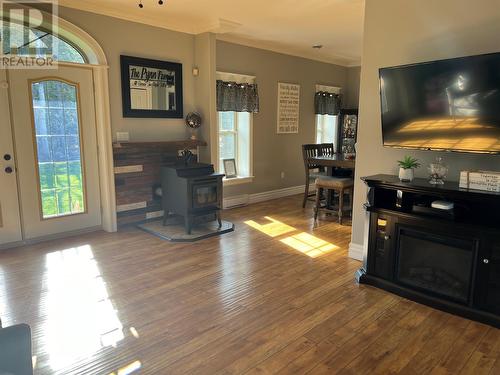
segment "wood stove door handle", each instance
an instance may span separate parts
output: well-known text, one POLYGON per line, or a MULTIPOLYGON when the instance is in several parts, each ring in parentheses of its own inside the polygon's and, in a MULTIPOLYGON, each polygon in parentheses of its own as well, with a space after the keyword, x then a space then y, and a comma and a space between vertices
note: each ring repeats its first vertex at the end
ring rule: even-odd
POLYGON ((489 262, 489 259, 485 258, 484 260, 483 258, 483 263, 486 264, 490 263, 489 262))

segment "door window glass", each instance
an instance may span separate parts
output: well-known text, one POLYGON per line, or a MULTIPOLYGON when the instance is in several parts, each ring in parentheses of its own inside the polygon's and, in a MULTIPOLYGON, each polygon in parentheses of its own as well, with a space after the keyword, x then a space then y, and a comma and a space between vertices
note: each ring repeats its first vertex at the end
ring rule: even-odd
POLYGON ((63 81, 55 80, 46 80, 31 83, 32 98, 36 157, 38 167, 41 214, 44 219, 86 212, 85 199, 80 129, 77 86, 63 81))

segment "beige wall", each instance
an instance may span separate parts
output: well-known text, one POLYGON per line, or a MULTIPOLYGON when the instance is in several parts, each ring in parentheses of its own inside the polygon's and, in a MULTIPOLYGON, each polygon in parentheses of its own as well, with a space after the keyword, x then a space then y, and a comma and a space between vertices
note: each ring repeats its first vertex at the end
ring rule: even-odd
POLYGON ((347 71, 347 85, 345 89, 345 94, 343 102, 343 107, 351 109, 354 108, 358 108, 359 104, 360 75, 361 71, 361 67, 359 66, 357 67, 349 67, 347 71))
POLYGON ((215 98, 215 70, 255 75, 259 86, 261 108, 254 118, 254 183, 228 187, 224 190, 226 196, 261 192, 304 184, 304 174, 300 148, 303 143, 315 142, 315 125, 313 103, 316 84, 340 86, 349 104, 357 102, 358 84, 356 76, 360 68, 349 68, 215 40, 215 35, 207 33, 195 36, 68 8, 61 7, 58 15, 85 30, 99 42, 107 56, 109 67, 111 116, 113 136, 119 131, 129 131, 131 141, 172 140, 186 139, 189 135, 183 119, 162 119, 122 118, 120 63, 121 54, 183 63, 184 114, 194 110, 201 112, 204 122, 199 135, 210 144, 200 150, 202 161, 210 161, 213 146, 210 142, 210 134, 216 125, 215 98), (300 125, 299 135, 276 135, 277 97, 277 81, 301 84, 300 125), (196 65, 200 72, 199 77, 193 77, 191 70, 196 65), (285 179, 280 177, 281 171, 285 172, 285 179))
POLYGON ((191 73, 194 62, 194 36, 187 34, 149 26, 68 8, 60 7, 59 16, 75 24, 90 34, 99 42, 107 57, 109 66, 110 101, 113 138, 116 138, 116 131, 129 131, 130 139, 136 141, 173 140, 185 139, 188 133, 183 119, 159 119, 123 118, 122 111, 121 79, 120 72, 120 54, 183 63, 183 80, 184 114, 194 110, 194 78, 191 73))
POLYGON ((304 173, 301 152, 301 145, 305 143, 315 143, 314 95, 316 84, 339 86, 345 88, 347 84, 347 68, 249 47, 217 41, 216 58, 218 71, 254 75, 259 86, 260 112, 254 115, 253 128, 253 137, 254 141, 253 156, 254 181, 250 184, 225 187, 225 195, 230 196, 268 191, 287 187, 304 185, 304 173), (299 134, 276 135, 277 117, 277 85, 278 81, 301 84, 300 99, 300 115, 299 134), (281 178, 280 173, 285 171, 285 179, 281 178))
MULTIPOLYGON (((500 169, 500 156, 491 156, 420 151, 407 151, 382 148, 378 86, 378 68, 383 67, 469 55, 500 51, 500 17, 498 0, 483 0, 479 1, 463 0, 367 0, 365 10, 364 43, 362 60, 359 131, 358 136, 358 150, 356 166, 356 181, 362 176, 378 173, 397 174, 396 160, 406 154, 415 156, 423 161, 424 167, 417 170, 417 176, 426 177, 426 165, 437 156, 443 156, 446 163, 450 165, 449 180, 459 180, 459 170, 469 168, 500 169)), ((355 192, 355 204, 352 240, 354 244, 363 244, 364 214, 362 207, 366 189, 362 182, 357 182, 355 192)))

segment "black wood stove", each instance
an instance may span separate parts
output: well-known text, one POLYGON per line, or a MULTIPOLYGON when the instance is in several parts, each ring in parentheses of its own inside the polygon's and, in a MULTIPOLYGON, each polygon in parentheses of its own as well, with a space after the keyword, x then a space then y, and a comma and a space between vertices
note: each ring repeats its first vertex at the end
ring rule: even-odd
POLYGON ((217 219, 220 228, 222 224, 220 213, 222 206, 222 179, 225 174, 214 173, 213 165, 195 162, 189 162, 189 158, 187 162, 183 161, 182 163, 171 166, 164 166, 161 170, 162 202, 164 213, 163 225, 167 225, 169 217, 175 215, 179 215, 183 217, 187 234, 191 234, 191 229, 195 219, 206 220, 217 219))

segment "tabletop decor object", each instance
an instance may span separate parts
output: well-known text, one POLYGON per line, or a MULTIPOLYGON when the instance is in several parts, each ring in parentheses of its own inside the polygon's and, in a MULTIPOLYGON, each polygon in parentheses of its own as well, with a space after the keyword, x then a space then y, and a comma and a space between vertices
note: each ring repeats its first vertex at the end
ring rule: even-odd
POLYGON ((412 157, 408 155, 406 155, 403 159, 398 161, 398 164, 400 168, 399 171, 399 179, 403 182, 410 182, 413 180, 414 176, 414 169, 418 168, 421 164, 419 163, 418 159, 412 157))
POLYGON ((448 167, 443 163, 443 158, 441 157, 437 157, 435 162, 430 164, 428 168, 428 170, 430 174, 430 178, 429 183, 433 185, 440 185, 444 184, 444 180, 446 177, 448 171, 448 167))
POLYGON ((187 114, 186 119, 186 124, 190 130, 191 134, 190 140, 195 140, 197 139, 196 134, 196 129, 197 129, 201 126, 202 122, 201 115, 195 112, 191 112, 187 114))

